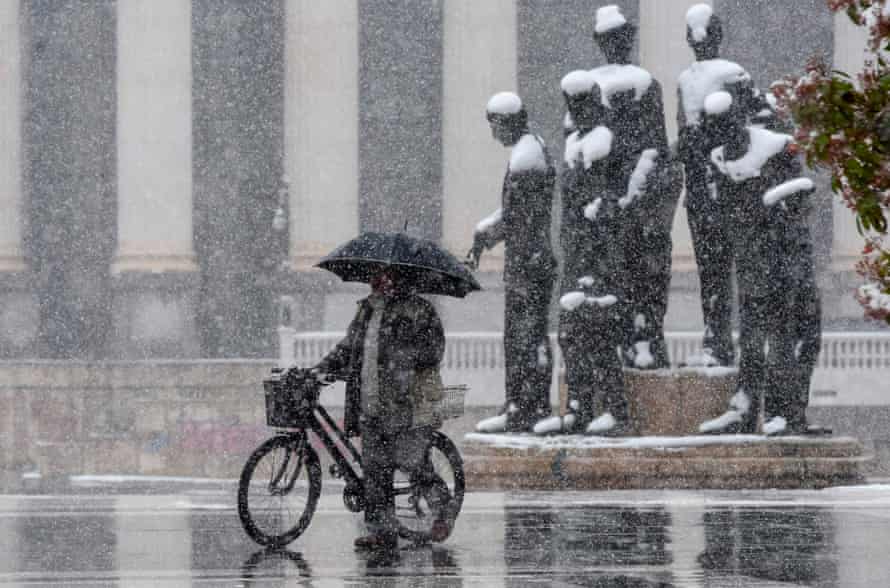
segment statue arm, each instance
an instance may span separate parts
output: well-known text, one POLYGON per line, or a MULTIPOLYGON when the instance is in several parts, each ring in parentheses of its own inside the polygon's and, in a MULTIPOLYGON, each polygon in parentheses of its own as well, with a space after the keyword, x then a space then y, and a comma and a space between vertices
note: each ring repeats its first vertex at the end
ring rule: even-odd
POLYGON ((667 158, 669 154, 663 94, 661 86, 655 79, 648 91, 650 96, 647 107, 644 109, 644 113, 647 117, 647 131, 649 135, 646 147, 656 149, 663 160, 667 158))
POLYGON ((467 261, 473 269, 477 268, 482 254, 484 250, 492 248, 505 239, 505 230, 503 216, 503 208, 499 208, 480 221, 477 225, 474 231, 473 245, 467 254, 467 261))

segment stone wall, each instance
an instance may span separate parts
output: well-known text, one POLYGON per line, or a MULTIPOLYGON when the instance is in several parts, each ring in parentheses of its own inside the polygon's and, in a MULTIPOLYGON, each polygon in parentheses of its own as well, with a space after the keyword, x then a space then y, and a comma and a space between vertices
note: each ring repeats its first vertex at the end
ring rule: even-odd
POLYGON ((266 425, 261 381, 274 364, 266 361, 204 361, 198 362, 9 362, 0 364, 0 467, 7 479, 0 478, 0 486, 14 487, 25 476, 49 482, 75 474, 125 474, 236 478, 246 458, 259 441, 271 435, 266 425))

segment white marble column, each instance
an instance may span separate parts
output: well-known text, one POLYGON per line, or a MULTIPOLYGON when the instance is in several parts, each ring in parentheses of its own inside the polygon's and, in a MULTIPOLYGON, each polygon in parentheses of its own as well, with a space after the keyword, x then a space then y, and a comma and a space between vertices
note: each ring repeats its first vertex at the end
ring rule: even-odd
MULTIPOLYGON (((639 34, 641 66, 651 72, 662 85, 669 142, 675 141, 677 136, 677 80, 681 72, 693 62, 694 56, 686 43, 686 11, 694 4, 712 2, 704 0, 676 0, 669 2, 662 0, 640 0, 640 27, 639 34)), ((673 272, 694 272, 696 268, 685 208, 682 204, 677 207, 672 235, 673 241, 673 272)))
MULTIPOLYGON (((863 238, 857 230, 855 213, 846 206, 839 196, 832 196, 833 215, 833 229, 831 270, 845 272, 855 270, 855 263, 859 260, 864 243, 863 238)), ((853 76, 862 69, 865 61, 868 56, 867 49, 868 32, 865 28, 854 25, 842 11, 835 15, 834 46, 834 68, 848 73, 853 76)))
POLYGON ((290 254, 293 270, 307 270, 334 247, 356 236, 359 227, 358 192, 358 7, 355 0, 290 0, 286 3, 285 104, 285 169, 290 182, 290 254))
POLYGON ((0 86, 0 272, 19 272, 25 269, 21 248, 22 232, 22 168, 21 164, 22 146, 21 122, 22 116, 22 83, 20 26, 19 19, 20 9, 18 0, 6 0, 0 4, 0 76, 3 82, 0 86))
POLYGON ((118 176, 118 249, 111 272, 179 272, 197 270, 192 240, 192 213, 191 2, 179 0, 129 0, 117 3, 118 176))
MULTIPOLYGON (((502 182, 510 152, 492 138, 485 116, 485 106, 492 95, 501 91, 517 91, 517 33, 516 6, 514 0, 489 0, 482 2, 471 0, 450 0, 444 4, 443 144, 443 244, 452 252, 461 256, 471 247, 476 224, 500 206, 502 182)), ((482 270, 499 270, 503 262, 503 248, 499 248, 482 256, 482 270)))
POLYGON ((193 245, 191 2, 179 0, 129 0, 117 3, 117 94, 118 246, 110 270, 116 279, 112 314, 113 330, 112 356, 125 358, 194 356, 199 352, 195 321, 195 300, 198 283, 198 271, 193 245))

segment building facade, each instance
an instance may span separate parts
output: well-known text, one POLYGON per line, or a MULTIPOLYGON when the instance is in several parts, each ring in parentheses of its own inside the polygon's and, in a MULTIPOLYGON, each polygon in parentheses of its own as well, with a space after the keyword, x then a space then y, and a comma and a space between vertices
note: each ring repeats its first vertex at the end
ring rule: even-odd
MULTIPOLYGON (((363 289, 312 268, 322 255, 364 230, 400 230, 437 240, 460 257, 470 248, 474 224, 497 207, 507 152, 491 138, 483 111, 490 94, 514 89, 526 100, 533 125, 557 156, 562 150, 560 78, 569 71, 603 63, 592 39, 595 10, 608 0, 254 0, 1 0, 0 21, 0 357, 107 359, 276 356, 275 325, 286 320, 299 330, 343 330, 363 289)), ((762 88, 781 76, 800 71, 810 56, 820 54, 841 69, 855 70, 864 58, 864 33, 830 12, 823 0, 712 0, 727 29, 723 54, 748 68, 762 88)), ((861 246, 852 215, 823 189, 813 218, 827 329, 869 329, 852 294, 856 284, 853 267, 861 246)), ((676 78, 693 58, 685 43, 685 12, 694 0, 620 0, 624 13, 639 24, 638 59, 664 86, 670 138, 676 136, 676 78)), ((480 279, 487 290, 462 301, 437 301, 450 331, 490 331, 502 328, 501 253, 485 255, 480 279)), ((668 329, 701 330, 696 271, 683 207, 674 223, 673 275, 668 329)))

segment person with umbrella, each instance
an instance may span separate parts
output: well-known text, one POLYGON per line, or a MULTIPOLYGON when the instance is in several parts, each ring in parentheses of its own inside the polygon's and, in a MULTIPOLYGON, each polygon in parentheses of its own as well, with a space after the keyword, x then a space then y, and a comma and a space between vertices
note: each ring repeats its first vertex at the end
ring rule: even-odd
MULTIPOLYGON (((421 460, 435 425, 434 415, 417 409, 423 395, 441 391, 438 369, 446 347, 443 328, 435 307, 419 293, 443 294, 460 297, 481 287, 459 261, 430 241, 415 239, 403 234, 366 233, 337 249, 317 265, 349 281, 368 282, 372 290, 370 295, 358 302, 358 309, 344 339, 312 369, 317 377, 345 380, 347 384, 344 425, 347 435, 362 437, 362 462, 365 475, 365 520, 369 533, 355 540, 358 549, 391 549, 397 547, 397 528, 392 490, 394 470, 397 466, 422 475, 421 460)), ((433 534, 449 535, 444 515, 433 524, 433 534)))

